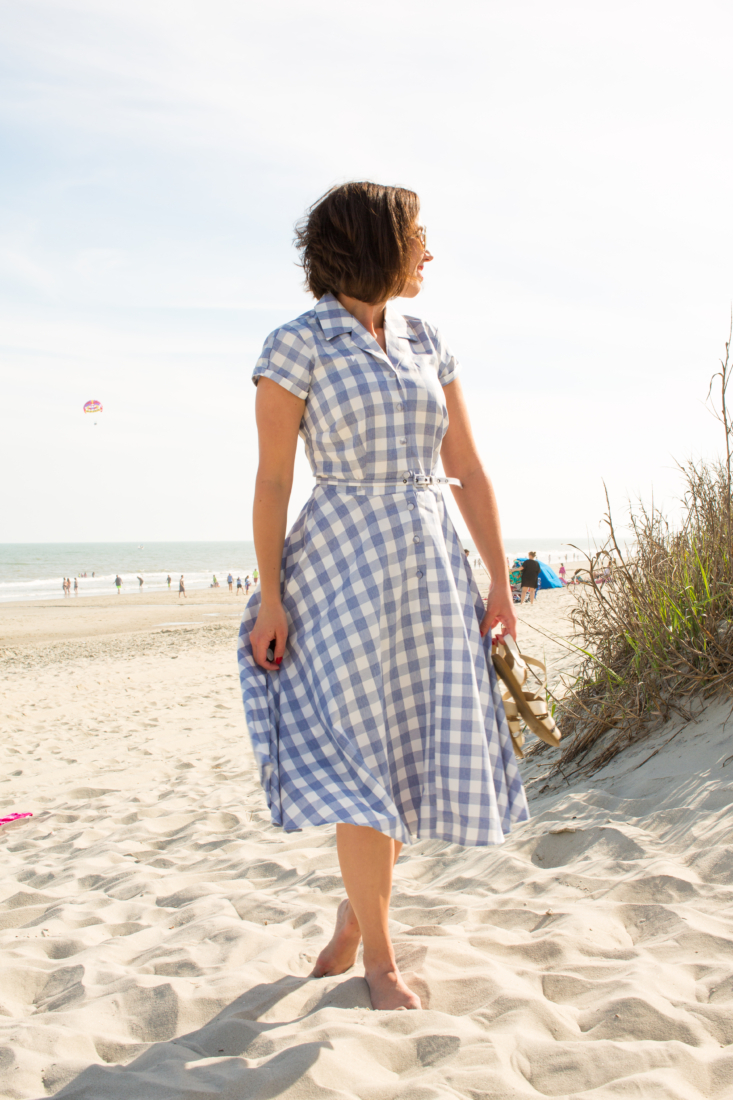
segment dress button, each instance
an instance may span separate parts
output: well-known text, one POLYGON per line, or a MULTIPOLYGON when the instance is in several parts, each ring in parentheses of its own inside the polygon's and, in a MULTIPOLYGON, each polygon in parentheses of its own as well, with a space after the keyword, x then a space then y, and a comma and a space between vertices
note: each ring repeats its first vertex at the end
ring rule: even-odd
POLYGON ((409 503, 408 505, 408 509, 413 511, 415 506, 414 503, 409 503))
POLYGON ((413 542, 416 543, 416 544, 421 542, 421 541, 420 537, 416 535, 413 539, 413 542))
POLYGON ((419 579, 423 577, 423 573, 420 571, 419 570, 416 574, 416 577, 419 579))
POLYGON ((404 407, 402 403, 398 403, 396 407, 397 412, 402 412, 404 407))
POLYGON ((405 444, 407 443, 407 439, 405 438, 401 438, 399 442, 404 445, 405 444))

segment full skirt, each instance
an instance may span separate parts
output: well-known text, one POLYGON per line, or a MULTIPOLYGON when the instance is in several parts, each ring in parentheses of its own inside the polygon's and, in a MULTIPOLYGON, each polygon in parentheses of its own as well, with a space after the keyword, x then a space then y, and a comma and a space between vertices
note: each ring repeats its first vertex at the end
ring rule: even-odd
POLYGON ((501 843, 513 823, 528 819, 527 805, 490 656, 491 637, 479 635, 484 605, 440 493, 431 489, 401 488, 388 491, 318 484, 286 540, 282 564, 283 602, 290 629, 285 656, 279 672, 267 672, 254 663, 248 638, 261 605, 258 588, 245 608, 240 630, 239 667, 247 724, 273 823, 287 830, 338 822, 371 827, 403 843, 430 837, 473 847, 501 843))

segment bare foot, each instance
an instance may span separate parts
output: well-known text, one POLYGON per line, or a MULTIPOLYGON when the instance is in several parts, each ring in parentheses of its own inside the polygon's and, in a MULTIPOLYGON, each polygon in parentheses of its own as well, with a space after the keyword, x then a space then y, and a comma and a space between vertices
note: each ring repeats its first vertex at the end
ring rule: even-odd
POLYGON ((361 936, 359 925, 349 901, 346 899, 339 904, 334 932, 330 942, 320 953, 311 976, 316 977, 339 975, 350 969, 355 963, 361 936))
POLYGON ((410 1010, 422 1008, 420 998, 409 989, 402 978, 396 966, 388 969, 366 971, 365 976, 369 989, 373 1010, 410 1010))

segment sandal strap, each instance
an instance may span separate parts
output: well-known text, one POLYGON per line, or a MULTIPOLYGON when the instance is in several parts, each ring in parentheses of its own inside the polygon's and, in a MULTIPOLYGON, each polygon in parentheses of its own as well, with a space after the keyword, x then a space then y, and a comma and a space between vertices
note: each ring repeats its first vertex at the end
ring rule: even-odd
POLYGON ((548 709, 545 701, 536 699, 525 699, 527 705, 534 715, 538 718, 548 717, 548 709))
POLYGON ((528 664, 542 669, 542 670, 546 675, 546 667, 545 663, 535 658, 527 656, 523 656, 523 660, 528 664))

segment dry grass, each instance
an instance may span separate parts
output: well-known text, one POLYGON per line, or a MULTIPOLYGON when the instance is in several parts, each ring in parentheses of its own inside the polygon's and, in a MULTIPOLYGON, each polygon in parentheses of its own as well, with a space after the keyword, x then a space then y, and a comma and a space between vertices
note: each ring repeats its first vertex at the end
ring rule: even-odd
POLYGON ((564 772, 569 763, 583 771, 595 771, 660 722, 676 714, 688 721, 710 696, 725 693, 733 696, 733 531, 731 527, 731 426, 727 405, 730 335, 720 369, 712 378, 708 401, 715 387, 716 405, 710 407, 725 431, 725 458, 713 463, 691 462, 679 468, 683 479, 682 521, 673 529, 661 513, 638 505, 630 510, 633 552, 628 556, 619 544, 609 506, 607 543, 587 560, 586 582, 578 587, 579 600, 572 616, 582 662, 577 680, 564 698, 555 702, 555 717, 563 732, 562 751, 556 766, 564 772))

